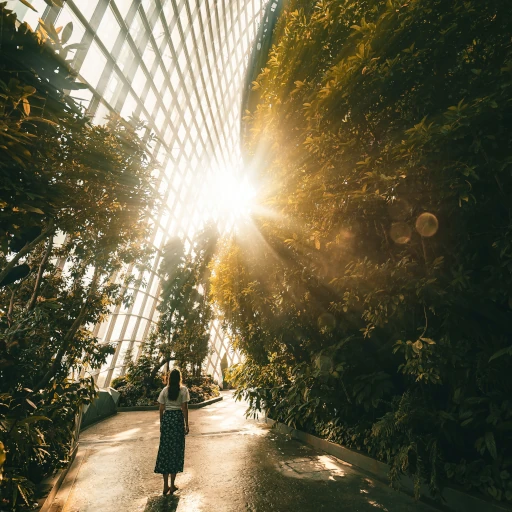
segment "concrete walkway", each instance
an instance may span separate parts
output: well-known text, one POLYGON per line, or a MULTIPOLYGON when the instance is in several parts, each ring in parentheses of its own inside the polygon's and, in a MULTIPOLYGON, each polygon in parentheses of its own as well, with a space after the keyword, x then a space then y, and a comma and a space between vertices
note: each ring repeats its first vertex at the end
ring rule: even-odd
POLYGON ((162 497, 162 477, 153 473, 159 439, 159 420, 157 411, 130 412, 121 413, 85 431, 81 437, 79 452, 51 508, 51 512, 252 512, 280 511, 314 512, 323 511, 364 512, 433 512, 434 508, 414 502, 409 496, 395 492, 385 484, 374 480, 346 463, 274 432, 261 422, 244 419, 245 405, 234 401, 229 391, 222 401, 202 409, 190 411, 190 434, 186 440, 185 473, 178 475, 176 484, 181 489, 172 497, 162 497))

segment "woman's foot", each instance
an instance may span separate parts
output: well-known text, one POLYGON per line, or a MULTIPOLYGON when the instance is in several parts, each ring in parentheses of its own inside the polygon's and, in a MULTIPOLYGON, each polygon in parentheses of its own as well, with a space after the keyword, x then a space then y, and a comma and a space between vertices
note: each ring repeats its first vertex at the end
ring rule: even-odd
POLYGON ((165 488, 167 487, 164 487, 163 492, 163 494, 164 496, 169 493, 169 492, 171 488, 169 487, 165 488))
POLYGON ((177 488, 179 487, 173 486, 171 487, 170 488, 170 494, 172 494, 180 489, 177 488))

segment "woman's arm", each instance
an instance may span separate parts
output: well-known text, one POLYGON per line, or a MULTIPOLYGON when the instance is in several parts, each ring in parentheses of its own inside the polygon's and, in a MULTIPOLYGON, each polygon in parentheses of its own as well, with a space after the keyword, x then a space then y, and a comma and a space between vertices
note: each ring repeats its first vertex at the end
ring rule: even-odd
POLYGON ((165 404, 160 403, 159 405, 160 423, 161 424, 162 424, 163 416, 163 414, 165 410, 165 404))
POLYGON ((188 412, 188 404, 189 403, 185 402, 181 404, 181 408, 184 416, 185 424, 185 434, 186 436, 189 432, 188 412))

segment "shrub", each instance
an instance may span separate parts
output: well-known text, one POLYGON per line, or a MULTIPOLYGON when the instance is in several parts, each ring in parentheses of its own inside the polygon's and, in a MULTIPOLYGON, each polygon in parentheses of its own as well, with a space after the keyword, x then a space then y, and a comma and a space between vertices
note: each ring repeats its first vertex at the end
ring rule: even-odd
MULTIPOLYGON (((139 406, 156 405, 158 396, 165 384, 163 384, 163 378, 160 374, 150 385, 139 382, 134 382, 130 380, 130 373, 127 376, 118 378, 112 382, 112 386, 121 393, 119 405, 127 407, 132 406, 139 406)), ((190 397, 190 404, 196 404, 210 399, 220 395, 219 387, 210 376, 204 376, 197 377, 192 377, 187 379, 184 383, 189 389, 190 397)))

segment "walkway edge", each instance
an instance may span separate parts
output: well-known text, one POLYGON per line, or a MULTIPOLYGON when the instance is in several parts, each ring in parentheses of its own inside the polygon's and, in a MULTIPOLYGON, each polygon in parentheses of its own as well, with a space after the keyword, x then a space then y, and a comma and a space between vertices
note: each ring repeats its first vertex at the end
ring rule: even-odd
POLYGON ((67 466, 59 471, 57 474, 52 477, 43 480, 40 485, 50 485, 51 489, 47 496, 38 501, 38 507, 34 510, 37 512, 48 512, 63 482, 75 460, 78 450, 78 444, 77 444, 71 455, 67 466))
MULTIPOLYGON (((120 412, 145 411, 158 410, 160 406, 156 405, 154 406, 137 406, 121 407, 117 407, 117 411, 120 412)), ((189 409, 198 409, 212 404, 223 400, 223 396, 219 396, 209 400, 202 402, 194 404, 189 404, 189 409)))
MULTIPOLYGON (((380 480, 387 480, 390 466, 368 456, 337 444, 296 429, 275 421, 267 417, 266 423, 275 427, 277 431, 287 434, 296 439, 315 448, 323 451, 355 466, 373 475, 380 480)), ((512 508, 505 504, 494 503, 466 493, 451 487, 446 487, 442 494, 444 508, 454 512, 510 512, 512 508)), ((412 479, 404 475, 400 480, 400 485, 407 493, 412 494, 414 488, 412 479)), ((427 498, 427 502, 440 505, 438 501, 431 495, 427 486, 421 485, 421 494, 427 498)))

